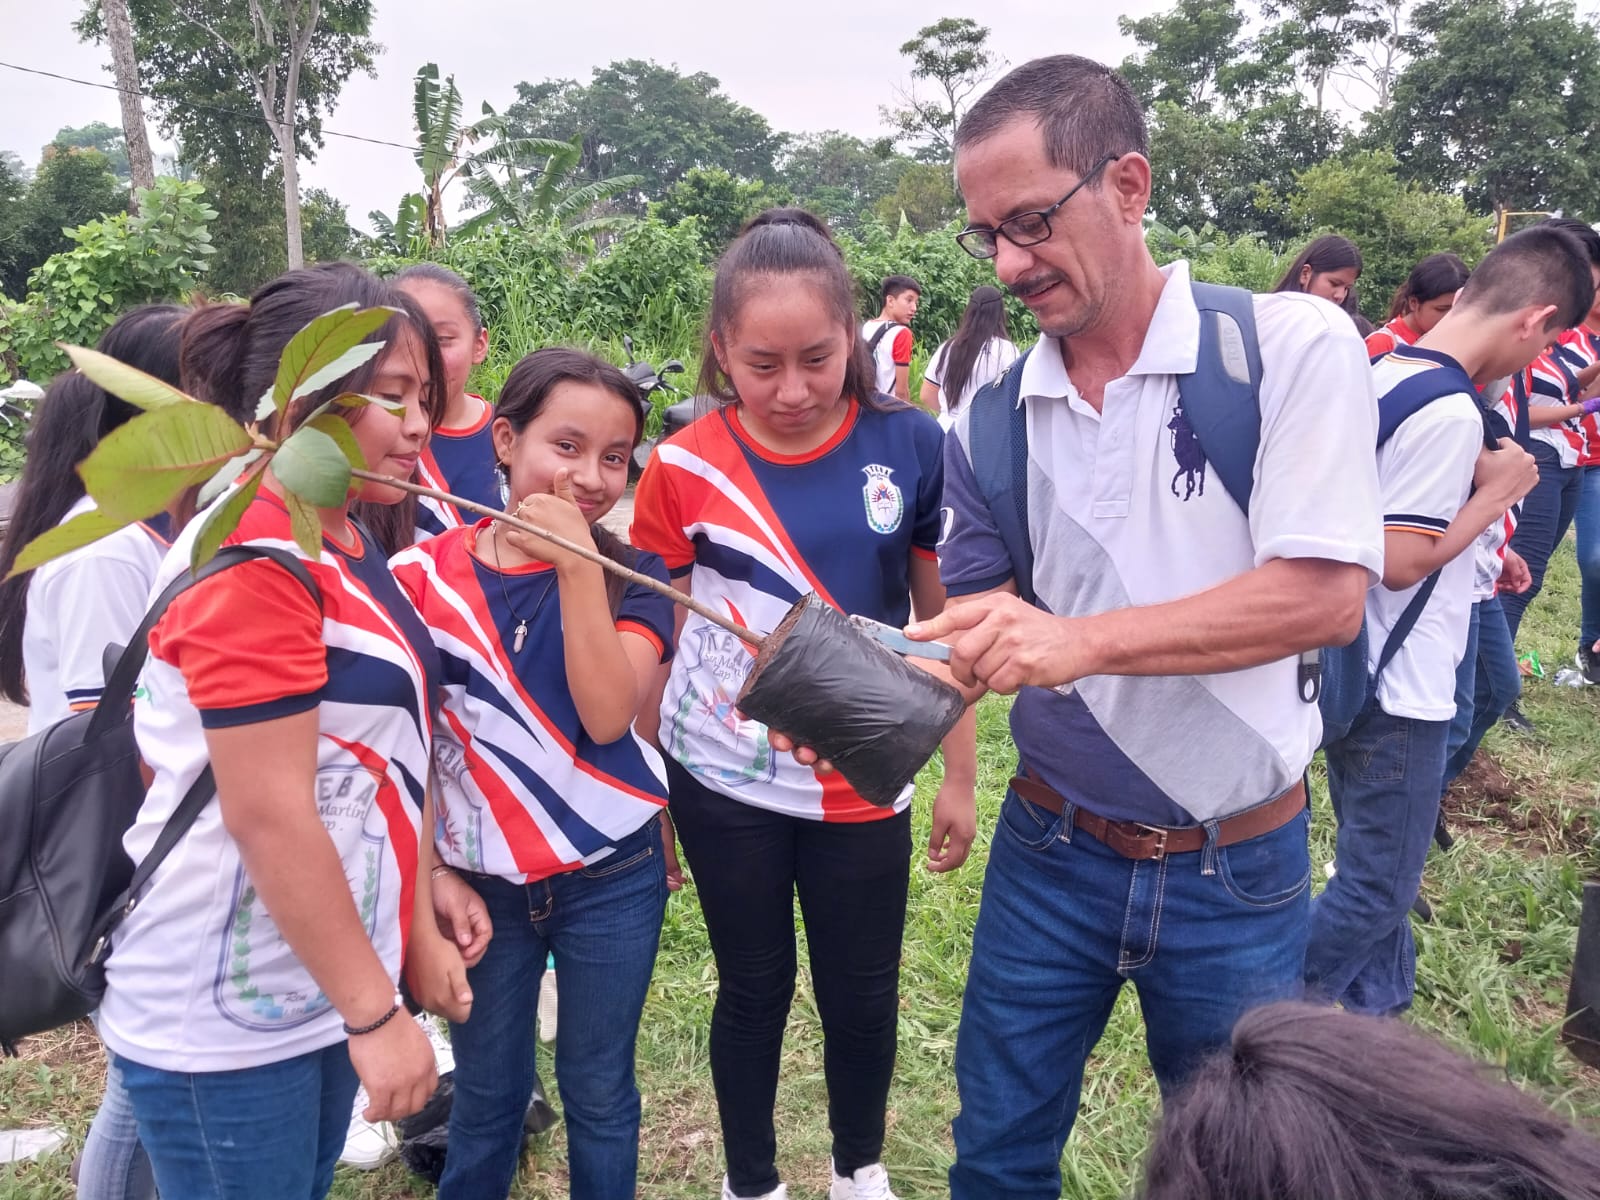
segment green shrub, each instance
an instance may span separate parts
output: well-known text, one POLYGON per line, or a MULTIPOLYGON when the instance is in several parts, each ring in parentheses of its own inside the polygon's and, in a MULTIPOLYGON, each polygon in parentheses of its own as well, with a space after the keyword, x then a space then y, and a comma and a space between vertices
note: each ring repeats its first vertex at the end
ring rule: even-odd
POLYGON ((139 191, 139 216, 120 214, 87 223, 67 233, 74 247, 50 258, 29 276, 27 298, 19 304, 0 303, 0 353, 6 375, 45 383, 68 364, 54 342, 91 346, 120 313, 138 304, 179 299, 195 289, 213 251, 207 226, 216 213, 205 202, 203 185, 162 176, 152 188, 139 191))

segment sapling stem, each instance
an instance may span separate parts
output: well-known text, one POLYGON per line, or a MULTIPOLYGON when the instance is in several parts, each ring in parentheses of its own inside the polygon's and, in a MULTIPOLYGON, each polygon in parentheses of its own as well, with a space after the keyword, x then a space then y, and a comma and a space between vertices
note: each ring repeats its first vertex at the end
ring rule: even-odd
POLYGON ((613 561, 592 548, 582 546, 512 515, 440 490, 363 470, 353 469, 351 473, 355 477, 417 495, 436 499, 499 521, 511 527, 541 538, 618 576, 652 590, 733 634, 757 650, 762 645, 764 638, 701 602, 660 581, 613 561))

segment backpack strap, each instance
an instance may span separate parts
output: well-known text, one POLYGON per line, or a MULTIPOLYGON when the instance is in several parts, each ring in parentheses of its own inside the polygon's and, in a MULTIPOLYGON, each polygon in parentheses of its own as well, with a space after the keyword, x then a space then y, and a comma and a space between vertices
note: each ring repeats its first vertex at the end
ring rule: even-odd
POLYGON ((1263 369, 1256 326, 1253 294, 1244 289, 1192 281, 1191 288, 1200 319, 1199 347, 1195 371, 1178 376, 1179 404, 1202 449, 1206 459, 1240 509, 1248 514, 1260 439, 1261 417, 1259 395, 1263 369))
POLYGON ((1372 677, 1374 686, 1405 641, 1420 617, 1436 587, 1442 572, 1442 567, 1428 576, 1422 583, 1397 620, 1381 652, 1372 677))
POLYGON ((1379 397, 1377 446, 1381 447, 1394 435, 1405 421, 1434 401, 1460 392, 1476 399, 1479 390, 1463 369, 1453 364, 1440 364, 1408 376, 1379 397))
MULTIPOLYGON (((85 738, 91 737, 115 720, 125 720, 138 675, 148 656, 148 636, 175 598, 199 582, 243 562, 263 558, 270 559, 290 573, 306 589, 321 610, 323 606, 322 591, 303 560, 292 553, 273 547, 243 545, 223 548, 195 574, 181 573, 155 600, 121 655, 96 709, 85 738)), ((137 905, 139 893, 215 795, 214 776, 209 762, 186 792, 149 851, 135 868, 127 887, 90 930, 88 963, 102 961, 114 932, 137 905)))
POLYGON ((1033 586, 1033 559, 1027 509, 1028 456, 1027 413, 1021 397, 1021 378, 1030 347, 997 380, 981 388, 969 403, 967 446, 978 488, 1011 560, 1013 580, 1021 598, 1031 604, 1037 601, 1033 586))
POLYGON ((868 341, 867 348, 869 355, 874 355, 878 346, 887 334, 893 330, 905 327, 898 323, 885 321, 868 341))

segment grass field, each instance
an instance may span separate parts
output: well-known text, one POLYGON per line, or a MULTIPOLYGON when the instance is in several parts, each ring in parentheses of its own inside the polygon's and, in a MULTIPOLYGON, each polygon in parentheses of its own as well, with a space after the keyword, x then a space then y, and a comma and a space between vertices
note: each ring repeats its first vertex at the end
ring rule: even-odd
MULTIPOLYGON (((1523 707, 1541 728, 1538 740, 1521 740, 1494 730, 1469 779, 1449 800, 1459 844, 1430 863, 1425 884, 1436 922, 1419 928, 1419 994, 1414 1020, 1456 1046, 1496 1064, 1562 1110, 1590 1123, 1600 1122, 1600 1074, 1576 1065, 1558 1043, 1583 877, 1600 872, 1600 690, 1574 691, 1533 682, 1523 707)), ((942 1196, 951 1149, 947 1125, 957 1106, 951 1063, 968 952, 995 809, 1012 765, 1003 701, 989 700, 981 712, 980 836, 968 865, 952 878, 914 871, 903 968, 899 1066, 891 1098, 886 1162, 904 1200, 942 1196)), ((705 1040, 716 980, 691 886, 672 899, 639 1049, 644 1118, 640 1194, 670 1200, 716 1196, 722 1167, 705 1040)), ((1082 1113, 1063 1162, 1067 1197, 1096 1200, 1128 1194, 1156 1105, 1136 1003, 1126 992, 1088 1071, 1082 1113)), ((76 1029, 25 1043, 23 1059, 0 1063, 0 1126, 62 1124, 79 1140, 98 1100, 102 1067, 92 1032, 76 1029)), ((797 1200, 826 1194, 828 1142, 819 1025, 803 976, 790 1025, 779 1104, 780 1166, 797 1200)), ((1564 547, 1524 628, 1524 642, 1552 666, 1571 659, 1576 629, 1577 577, 1570 546, 1564 547)), ((0 1169, 0 1200, 54 1200, 71 1195, 65 1152, 38 1163, 0 1169)), ((560 1130, 530 1147, 515 1195, 527 1199, 566 1196, 560 1130)), ((368 1176, 342 1170, 332 1193, 343 1200, 431 1196, 396 1164, 368 1176)), ((1319 864, 1331 857, 1331 820, 1319 782, 1313 858, 1319 864)), ((926 839, 926 808, 919 805, 918 838, 926 839)))

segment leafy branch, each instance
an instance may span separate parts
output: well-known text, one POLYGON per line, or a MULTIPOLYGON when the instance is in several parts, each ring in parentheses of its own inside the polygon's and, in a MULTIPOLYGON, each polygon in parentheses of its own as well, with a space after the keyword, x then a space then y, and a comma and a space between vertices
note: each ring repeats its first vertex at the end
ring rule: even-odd
POLYGON ((397 313, 393 308, 348 305, 314 318, 285 346, 273 384, 258 400, 255 424, 246 429, 223 411, 97 350, 61 345, 82 375, 142 411, 106 436, 76 469, 96 507, 34 538, 17 556, 10 574, 19 574, 173 507, 191 493, 205 506, 191 552, 191 571, 208 562, 238 525, 270 469, 283 494, 295 543, 314 561, 322 554, 323 531, 319 510, 340 508, 360 480, 443 501, 543 539, 629 581, 658 592, 757 647, 763 638, 691 597, 598 553, 521 519, 446 492, 370 472, 348 423, 337 411, 374 403, 395 411, 376 398, 344 390, 314 407, 282 441, 264 431, 279 428, 292 403, 330 388, 381 352, 385 342, 367 340, 397 313))

